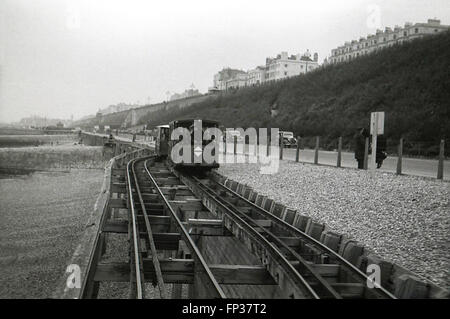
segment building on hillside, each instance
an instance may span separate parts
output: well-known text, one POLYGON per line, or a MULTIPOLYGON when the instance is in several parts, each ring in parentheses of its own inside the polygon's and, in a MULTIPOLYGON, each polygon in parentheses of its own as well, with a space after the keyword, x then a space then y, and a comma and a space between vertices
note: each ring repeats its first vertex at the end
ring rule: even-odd
POLYGON ((224 68, 216 74, 214 76, 213 87, 208 90, 210 91, 214 91, 216 90, 221 91, 225 91, 230 87, 235 87, 241 83, 243 78, 246 76, 246 72, 241 70, 228 68, 224 68), (229 80, 231 83, 226 84, 229 80), (240 74, 239 79, 238 78, 238 74, 239 76, 240 74))
POLYGON ((236 89, 242 88, 247 86, 248 76, 248 74, 244 72, 245 73, 240 73, 238 74, 234 77, 230 79, 225 82, 225 90, 236 89))
POLYGON ((266 67, 264 66, 259 66, 254 69, 248 71, 247 84, 247 86, 253 86, 261 84, 265 82, 266 71, 266 67))
POLYGON ((289 56, 287 52, 283 52, 275 58, 266 58, 266 66, 265 81, 272 81, 279 80, 307 73, 316 69, 319 67, 318 60, 318 55, 316 52, 312 60, 309 50, 302 55, 298 54, 289 56))
POLYGON ((192 84, 189 89, 187 89, 182 93, 176 93, 172 95, 171 94, 170 101, 171 101, 197 96, 201 95, 201 94, 198 89, 195 88, 194 84, 192 84))
POLYGON ((414 24, 407 22, 403 27, 397 26, 393 29, 386 27, 384 31, 380 30, 377 30, 375 35, 368 35, 367 38, 362 37, 358 40, 352 40, 339 47, 332 50, 331 55, 327 60, 327 63, 332 64, 349 61, 360 56, 366 55, 384 48, 426 36, 448 30, 450 26, 441 24, 440 20, 432 19, 428 19, 428 23, 418 23, 414 24))
POLYGON ((209 88, 208 92, 213 93, 219 91, 226 91, 232 89, 237 89, 245 87, 258 85, 270 81, 279 80, 306 73, 314 70, 319 67, 318 60, 318 56, 317 52, 312 59, 309 51, 308 51, 302 55, 300 54, 288 56, 287 52, 283 52, 275 58, 266 58, 266 66, 259 66, 246 72, 241 70, 225 68, 214 76, 214 80, 213 87, 209 88))

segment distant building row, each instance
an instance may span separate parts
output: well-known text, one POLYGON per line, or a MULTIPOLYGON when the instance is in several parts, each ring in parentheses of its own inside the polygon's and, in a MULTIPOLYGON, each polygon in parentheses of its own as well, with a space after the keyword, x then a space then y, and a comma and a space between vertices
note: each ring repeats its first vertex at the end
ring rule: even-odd
POLYGON ((440 20, 433 19, 429 19, 427 23, 418 23, 414 24, 406 22, 404 27, 397 26, 393 29, 387 27, 384 32, 378 29, 375 35, 368 35, 366 39, 362 37, 358 40, 354 40, 350 42, 346 42, 344 45, 332 50, 331 57, 327 58, 324 64, 334 64, 349 61, 360 56, 366 55, 378 50, 408 41, 423 37, 427 35, 434 34, 448 30, 449 26, 445 25, 441 25, 440 20))
POLYGON ((33 116, 22 118, 17 124, 22 127, 31 128, 42 128, 46 127, 53 126, 60 128, 65 127, 70 127, 72 124, 73 120, 73 116, 72 115, 70 120, 57 119, 53 119, 34 115, 33 116))
POLYGON ((210 92, 219 91, 225 91, 245 87, 258 85, 267 82, 279 80, 303 74, 314 70, 319 67, 318 60, 318 55, 316 52, 312 60, 309 50, 302 55, 300 54, 288 56, 288 52, 283 52, 275 58, 266 58, 266 66, 260 66, 246 72, 242 70, 233 69, 229 68, 225 68, 214 75, 213 86, 209 90, 210 92))
POLYGON ((192 84, 190 88, 185 90, 183 93, 176 93, 172 95, 171 95, 169 100, 172 101, 190 97, 198 96, 201 95, 201 94, 198 89, 195 88, 193 84, 192 84))

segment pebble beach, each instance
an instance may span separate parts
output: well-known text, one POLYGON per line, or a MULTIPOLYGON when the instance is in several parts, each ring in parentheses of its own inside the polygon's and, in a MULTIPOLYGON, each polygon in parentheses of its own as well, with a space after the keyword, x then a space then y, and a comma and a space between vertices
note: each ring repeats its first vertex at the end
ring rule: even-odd
POLYGON ((56 288, 60 284, 66 268, 83 233, 84 228, 101 188, 102 179, 104 171, 99 169, 79 169, 68 172, 37 172, 29 175, 19 176, 7 176, 0 179, 0 189, 2 195, 0 199, 0 271, 2 275, 0 279, 0 298, 51 298, 56 288))
POLYGON ((262 175, 258 164, 226 164, 221 166, 218 172, 235 181, 246 184, 259 193, 267 196, 303 214, 323 223, 336 232, 349 235, 366 246, 384 259, 394 262, 430 280, 444 288, 450 288, 448 239, 450 234, 450 182, 411 176, 400 176, 390 173, 364 171, 353 169, 344 169, 285 161, 281 161, 278 172, 274 174, 262 175))

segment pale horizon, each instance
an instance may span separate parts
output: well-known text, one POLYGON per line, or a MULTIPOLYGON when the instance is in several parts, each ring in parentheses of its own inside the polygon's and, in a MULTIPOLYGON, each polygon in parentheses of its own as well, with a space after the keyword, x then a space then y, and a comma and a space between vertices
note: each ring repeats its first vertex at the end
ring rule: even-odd
POLYGON ((293 54, 304 53, 308 48, 311 53, 318 52, 320 64, 337 47, 348 41, 372 34, 379 28, 402 26, 407 22, 422 23, 431 18, 441 19, 441 24, 450 24, 450 7, 446 1, 437 0, 429 1, 359 1, 353 0, 342 3, 326 0, 312 2, 283 0, 276 3, 265 1, 230 1, 226 4, 207 1, 167 1, 163 3, 150 3, 146 1, 107 1, 5 0, 0 3, 0 122, 14 122, 26 117, 37 115, 49 118, 74 119, 93 114, 99 109, 122 102, 132 104, 151 104, 166 101, 166 92, 181 93, 192 84, 204 94, 212 84, 213 75, 224 67, 247 70, 265 64, 266 57, 273 57, 283 51, 293 54), (376 14, 379 9, 379 22, 370 18, 376 14))

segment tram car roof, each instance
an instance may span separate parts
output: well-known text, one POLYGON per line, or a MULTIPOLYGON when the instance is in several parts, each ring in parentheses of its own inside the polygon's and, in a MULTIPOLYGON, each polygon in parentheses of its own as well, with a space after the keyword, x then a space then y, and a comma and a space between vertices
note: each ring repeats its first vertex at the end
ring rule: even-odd
POLYGON ((196 120, 200 120, 205 123, 210 124, 214 124, 219 125, 220 123, 218 121, 205 119, 184 119, 180 120, 175 120, 169 123, 172 124, 185 124, 192 123, 196 120))

